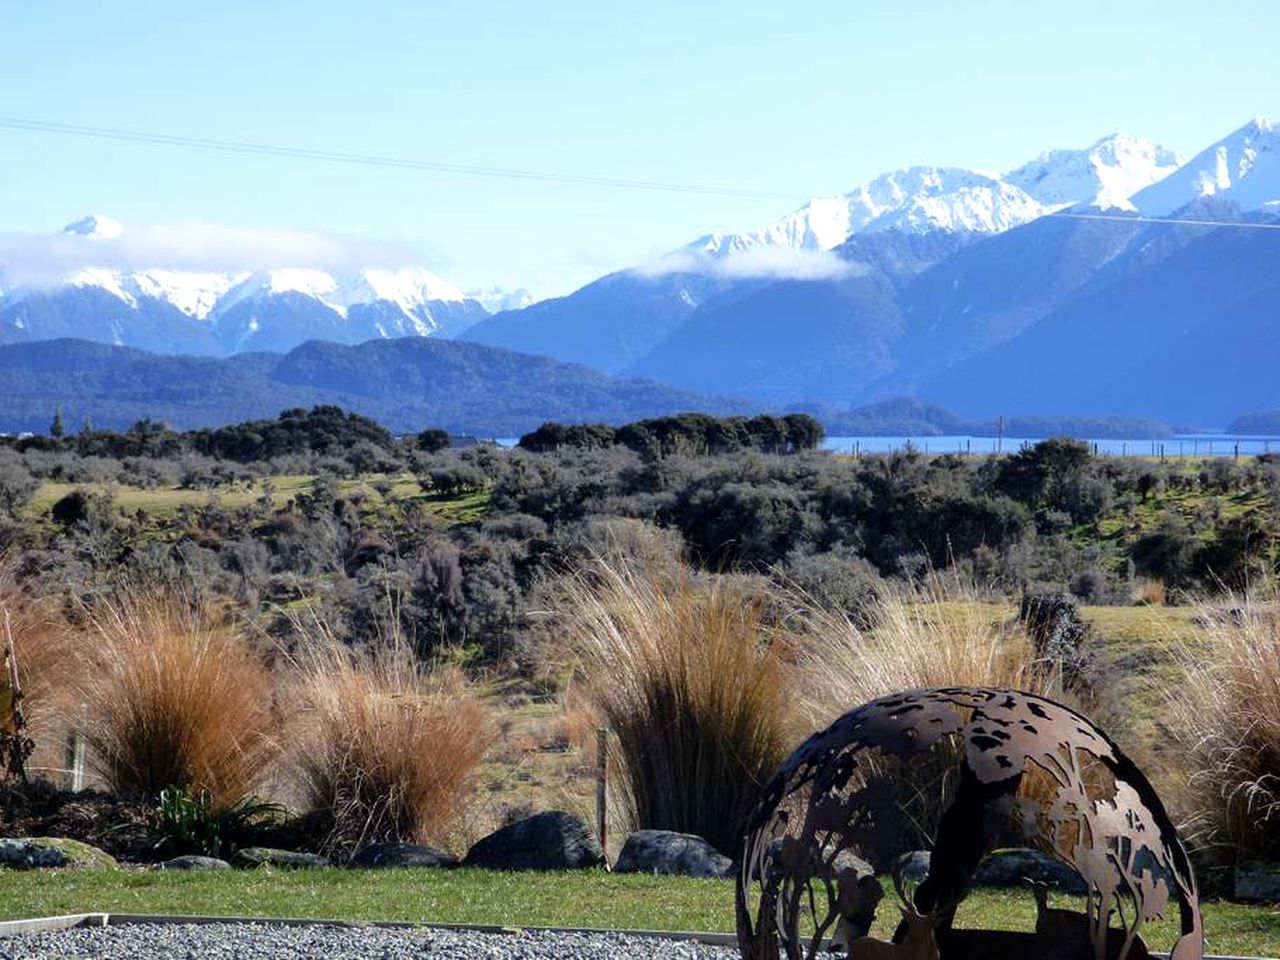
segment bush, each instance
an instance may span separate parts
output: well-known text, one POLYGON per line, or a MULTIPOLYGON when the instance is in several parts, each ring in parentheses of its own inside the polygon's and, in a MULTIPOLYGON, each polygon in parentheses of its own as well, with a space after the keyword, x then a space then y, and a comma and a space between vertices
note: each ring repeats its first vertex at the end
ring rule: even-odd
POLYGON ((1280 613, 1274 605, 1253 600, 1227 610, 1206 611, 1199 620, 1206 626, 1204 639, 1183 644, 1178 652, 1182 668, 1162 689, 1169 713, 1171 732, 1181 748, 1179 769, 1186 771, 1179 811, 1190 819, 1192 839, 1225 859, 1280 860, 1280 613))
POLYGON ((623 773, 619 795, 632 826, 699 834, 726 853, 736 853, 743 823, 757 801, 761 789, 787 751, 782 662, 776 645, 771 644, 762 598, 749 592, 743 581, 718 578, 695 581, 686 573, 666 576, 629 565, 597 563, 567 584, 568 610, 562 626, 564 639, 582 677, 585 696, 614 732, 623 773))
POLYGON ((326 626, 312 624, 286 695, 291 715, 288 762, 306 804, 330 825, 323 847, 334 854, 349 855, 366 843, 379 841, 436 842, 457 813, 471 776, 489 745, 488 712, 459 671, 426 667, 398 642, 356 653, 337 644, 326 626))
POLYGON ((87 613, 90 664, 79 687, 85 706, 85 737, 91 750, 91 764, 113 792, 154 798, 169 787, 208 791, 217 810, 237 804, 265 779, 275 748, 270 686, 266 669, 241 632, 212 611, 193 608, 175 596, 135 594, 114 602, 104 602, 87 613))
POLYGON ((277 805, 247 797, 228 807, 216 809, 211 793, 203 789, 191 794, 179 786, 160 792, 157 810, 157 822, 153 830, 156 837, 155 849, 167 858, 188 855, 229 858, 244 841, 252 842, 261 831, 283 815, 284 809, 277 805))

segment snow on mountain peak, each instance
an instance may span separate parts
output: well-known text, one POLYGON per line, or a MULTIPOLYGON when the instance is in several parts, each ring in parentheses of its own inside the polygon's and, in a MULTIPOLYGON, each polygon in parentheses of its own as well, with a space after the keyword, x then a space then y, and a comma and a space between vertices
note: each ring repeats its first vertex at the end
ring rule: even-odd
POLYGON ((465 298, 478 302, 491 315, 501 312, 522 309, 536 302, 536 298, 529 290, 522 288, 510 290, 496 286, 466 291, 465 298))
POLYGON ((690 244, 688 249, 715 257, 724 257, 763 246, 783 246, 805 251, 830 251, 857 233, 895 229, 919 233, 935 230, 980 234, 1001 232, 1044 214, 1043 208, 1020 188, 986 172, 956 168, 912 167, 884 174, 845 195, 816 198, 783 219, 756 231, 740 234, 710 234, 690 244))
POLYGON ((89 214, 80 219, 66 225, 63 229, 64 234, 84 236, 99 239, 115 239, 122 235, 123 229, 120 223, 110 218, 95 214, 89 214))
POLYGON ((1019 187, 1047 208, 1058 208, 1077 205, 1133 210, 1130 199, 1134 194, 1174 173, 1183 162, 1173 151, 1148 141, 1121 134, 1113 134, 1082 150, 1061 149, 1048 151, 1006 175, 1005 179, 1019 187))
POLYGON ((1202 197, 1218 197, 1236 204, 1242 211, 1273 210, 1280 206, 1280 128, 1265 119, 1256 118, 1199 153, 1168 178, 1138 193, 1133 199, 1134 206, 1145 215, 1166 216, 1202 197))

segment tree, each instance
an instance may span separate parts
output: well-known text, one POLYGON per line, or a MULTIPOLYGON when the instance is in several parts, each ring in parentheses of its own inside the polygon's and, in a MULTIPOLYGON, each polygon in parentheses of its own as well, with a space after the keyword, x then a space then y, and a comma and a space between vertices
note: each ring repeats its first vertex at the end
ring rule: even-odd
POLYGON ((56 439, 61 439, 65 433, 62 405, 56 405, 50 430, 50 434, 56 439))
POLYGON ((451 439, 447 431, 437 428, 430 428, 419 433, 416 438, 417 449, 430 453, 436 453, 449 448, 451 439))

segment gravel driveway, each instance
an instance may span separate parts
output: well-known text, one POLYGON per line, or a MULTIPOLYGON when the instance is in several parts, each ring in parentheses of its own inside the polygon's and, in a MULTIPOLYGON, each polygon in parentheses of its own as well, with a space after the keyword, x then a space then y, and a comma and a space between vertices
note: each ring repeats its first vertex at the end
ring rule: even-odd
POLYGON ((0 959, 25 960, 52 958, 107 958, 123 960, 244 958, 317 958, 383 960, 405 958, 446 957, 461 960, 633 960, 730 960, 739 956, 738 950, 618 934, 578 934, 529 932, 498 934, 453 931, 247 924, 126 924, 0 938, 0 959))

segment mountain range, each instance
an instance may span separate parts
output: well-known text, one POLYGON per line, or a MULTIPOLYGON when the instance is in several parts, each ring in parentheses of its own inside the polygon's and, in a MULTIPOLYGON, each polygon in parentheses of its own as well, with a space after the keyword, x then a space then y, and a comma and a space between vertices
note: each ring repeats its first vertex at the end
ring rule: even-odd
POLYGON ((485 319, 462 335, 477 342, 545 353, 619 374, 646 377, 690 389, 738 394, 772 406, 807 402, 850 408, 898 396, 916 396, 975 419, 999 415, 1128 414, 1187 424, 1220 425, 1240 411, 1280 405, 1280 379, 1265 375, 1280 359, 1276 313, 1280 298, 1280 214, 1280 129, 1256 119, 1186 161, 1160 146, 1116 134, 1080 151, 1052 150, 1004 175, 918 167, 885 175, 843 196, 817 199, 774 224, 747 233, 706 235, 654 265, 611 274, 570 295, 485 319))
POLYGON ((39 284, 0 281, 0 345, 72 337, 172 354, 230 356, 247 351, 285 353, 312 339, 352 344, 403 337, 452 338, 590 367, 610 377, 657 381, 693 396, 735 396, 761 408, 820 407, 839 412, 902 396, 938 404, 973 422, 1010 414, 1041 416, 1123 414, 1191 425, 1219 426, 1242 411, 1280 408, 1280 324, 1280 128, 1256 119, 1185 160, 1162 146, 1117 133, 1080 150, 1051 150, 1005 173, 917 166, 886 173, 844 195, 819 198, 759 230, 704 235, 652 263, 608 274, 567 296, 534 303, 525 291, 462 291, 422 267, 323 269, 307 264, 266 271, 124 269, 85 261, 85 251, 108 250, 122 229, 107 218, 89 217, 68 226, 65 237, 79 245, 80 265, 39 284))
POLYGON ((515 437, 550 419, 618 423, 694 409, 723 414, 750 411, 749 404, 677 390, 653 383, 612 378, 588 368, 500 349, 436 338, 410 337, 349 345, 311 340, 285 353, 244 353, 225 358, 157 354, 131 348, 66 339, 0 346, 0 377, 5 401, 0 407, 0 433, 47 432, 56 406, 72 432, 88 419, 96 429, 124 429, 143 418, 162 420, 177 429, 192 429, 275 416, 283 409, 333 403, 375 419, 399 434, 437 426, 456 434, 515 437))
POLYGON ((423 267, 367 268, 338 272, 305 265, 261 271, 223 271, 212 269, 124 269, 102 265, 116 257, 111 245, 125 234, 122 226, 109 218, 92 214, 68 225, 62 232, 65 241, 78 245, 73 254, 85 263, 38 284, 9 283, 0 271, 0 343, 74 337, 162 352, 224 356, 247 351, 286 350, 312 338, 347 343, 406 336, 454 336, 497 309, 517 308, 528 303, 528 292, 492 289, 466 294, 423 267))

